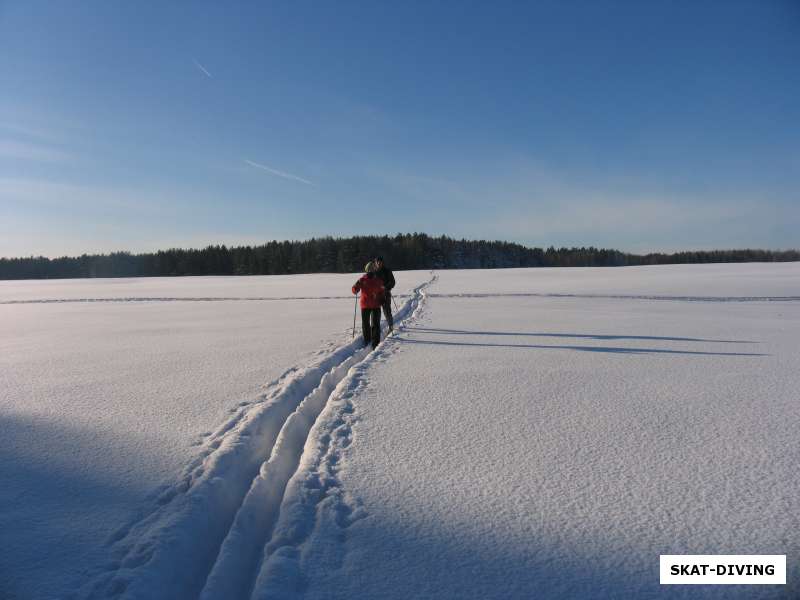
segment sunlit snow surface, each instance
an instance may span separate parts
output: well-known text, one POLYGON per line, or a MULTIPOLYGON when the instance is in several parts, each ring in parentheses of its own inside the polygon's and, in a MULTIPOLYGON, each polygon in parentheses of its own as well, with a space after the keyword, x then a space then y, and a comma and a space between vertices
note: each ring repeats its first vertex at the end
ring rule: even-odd
MULTIPOLYGON (((146 498, 177 478, 184 466, 203 449, 203 441, 243 404, 256 401, 266 385, 293 366, 308 363, 317 354, 351 339, 354 303, 350 289, 356 275, 312 275, 306 276, 161 278, 0 282, 0 575, 0 598, 53 598, 79 585, 85 569, 108 558, 103 543, 147 504, 146 498), (217 298, 335 298, 321 300, 213 300, 217 298)), ((398 292, 402 295, 429 276, 427 272, 398 273, 398 292)))
POLYGON ((444 271, 414 296, 410 290, 432 278, 427 272, 397 274, 407 311, 401 331, 367 356, 349 345, 353 305, 348 293, 353 276, 32 282, 0 282, 0 415, 4 440, 0 468, 0 595, 25 598, 76 597, 222 597, 393 598, 796 597, 800 532, 800 408, 800 263, 591 269, 444 271), (658 555, 679 554, 788 554, 788 587, 661 587, 658 583, 658 555), (274 440, 271 461, 245 448, 272 421, 267 409, 298 404, 316 422, 299 417, 274 440), (219 540, 201 552, 208 513, 219 516, 219 540), (243 497, 218 496, 239 484, 243 497), (193 572, 168 592, 178 573, 193 572), (269 485, 287 486, 272 500, 269 485))

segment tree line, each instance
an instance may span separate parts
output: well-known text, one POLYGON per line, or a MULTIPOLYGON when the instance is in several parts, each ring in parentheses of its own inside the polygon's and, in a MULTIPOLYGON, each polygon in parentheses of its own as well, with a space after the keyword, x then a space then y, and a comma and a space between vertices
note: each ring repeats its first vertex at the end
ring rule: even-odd
POLYGON ((301 241, 272 241, 263 245, 228 247, 224 245, 211 245, 201 249, 176 248, 149 253, 117 252, 50 259, 46 257, 0 258, 0 279, 123 277, 207 275, 268 275, 331 272, 348 273, 361 271, 367 261, 380 254, 394 270, 536 267, 574 267, 619 266, 694 263, 799 261, 800 253, 796 250, 776 251, 747 249, 680 252, 671 254, 655 253, 640 255, 592 247, 532 248, 510 242, 458 240, 444 236, 436 237, 415 233, 390 236, 360 236, 345 238, 324 237, 301 241))

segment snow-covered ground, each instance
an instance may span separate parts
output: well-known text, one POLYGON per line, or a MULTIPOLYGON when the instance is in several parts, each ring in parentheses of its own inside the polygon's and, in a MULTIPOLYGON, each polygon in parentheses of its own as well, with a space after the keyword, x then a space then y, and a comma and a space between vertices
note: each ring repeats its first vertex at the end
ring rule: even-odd
POLYGON ((800 518, 799 415, 800 263, 586 269, 529 269, 399 274, 402 327, 372 354, 349 342, 351 276, 1 283, 0 306, 4 331, 0 344, 0 415, 5 439, 0 467, 1 592, 7 596, 101 598, 452 598, 789 597, 797 595, 800 518), (659 554, 788 554, 788 587, 663 587, 658 584, 659 554), (114 302, 74 302, 91 298, 121 299, 114 302))
MULTIPOLYGON (((86 579, 86 568, 106 561, 108 538, 151 506, 149 499, 179 481, 188 464, 208 450, 212 435, 220 426, 253 404, 291 367, 310 363, 350 339, 354 305, 350 289, 354 275, 314 275, 310 276, 161 278, 0 282, 0 537, 0 598, 54 598, 86 579), (233 300, 229 298, 273 298, 269 300, 233 300)), ((399 273, 398 290, 402 295, 430 276, 427 272, 399 273)))

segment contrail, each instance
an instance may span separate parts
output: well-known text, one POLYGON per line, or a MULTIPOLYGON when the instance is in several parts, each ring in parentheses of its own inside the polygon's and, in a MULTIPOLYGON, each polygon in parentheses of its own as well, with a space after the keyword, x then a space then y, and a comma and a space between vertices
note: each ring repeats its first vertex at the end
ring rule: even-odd
POLYGON ((276 170, 261 164, 245 159, 244 162, 254 167, 262 169, 277 176, 292 180, 295 180, 304 183, 308 185, 314 186, 316 185, 312 182, 302 178, 291 174, 276 170))
POLYGON ((194 64, 207 76, 210 78, 214 78, 213 77, 208 70, 203 67, 196 59, 193 59, 194 64))

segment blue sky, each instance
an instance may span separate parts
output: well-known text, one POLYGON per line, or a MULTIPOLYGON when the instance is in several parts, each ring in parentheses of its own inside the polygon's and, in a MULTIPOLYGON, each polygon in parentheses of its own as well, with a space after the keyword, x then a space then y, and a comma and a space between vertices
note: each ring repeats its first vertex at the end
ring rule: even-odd
POLYGON ((421 231, 458 237, 511 240, 534 246, 591 245, 638 251, 744 247, 800 247, 800 4, 795 1, 631 2, 574 1, 550 2, 48 2, 0 0, 0 256, 43 255, 263 242, 269 240, 421 231))

